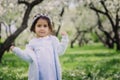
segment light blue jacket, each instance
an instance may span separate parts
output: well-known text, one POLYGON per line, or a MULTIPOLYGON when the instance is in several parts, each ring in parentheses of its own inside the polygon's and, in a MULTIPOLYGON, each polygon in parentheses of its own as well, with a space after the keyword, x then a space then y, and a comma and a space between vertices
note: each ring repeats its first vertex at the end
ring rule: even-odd
MULTIPOLYGON (((32 49, 31 49, 28 47, 27 46, 25 50, 21 50, 21 49, 17 47, 16 46, 13 50, 14 53, 21 58, 26 61, 29 62, 29 69, 28 80, 39 80, 39 71, 37 63, 37 60, 35 54, 32 49)), ((60 43, 59 40, 54 36, 50 36, 50 37, 52 41, 53 48, 54 52, 55 65, 57 76, 57 80, 61 80, 62 78, 61 69, 59 59, 59 55, 62 55, 65 51, 67 47, 68 43, 68 36, 62 36, 62 39, 60 43)))

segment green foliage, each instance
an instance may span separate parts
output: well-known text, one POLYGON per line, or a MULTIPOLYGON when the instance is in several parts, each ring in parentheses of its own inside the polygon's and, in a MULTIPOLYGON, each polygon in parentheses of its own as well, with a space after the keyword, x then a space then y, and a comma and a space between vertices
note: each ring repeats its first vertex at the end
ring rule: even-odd
MULTIPOLYGON (((81 47, 76 46, 73 48, 74 49, 68 48, 66 52, 62 57, 61 55, 60 59, 62 66, 62 70, 63 80, 120 80, 120 61, 120 56, 119 52, 116 52, 116 50, 108 49, 104 47, 100 44, 94 44, 90 45, 86 45, 80 48, 81 47)), ((10 53, 6 53, 3 58, 3 62, 0 66, 0 80, 27 80, 28 72, 28 64, 20 59, 14 55, 10 53)))
POLYGON ((12 80, 27 80, 27 76, 28 72, 27 74, 28 66, 28 64, 20 59, 14 55, 10 53, 8 53, 4 55, 2 62, 2 64, 0 64, 0 80, 9 80, 7 79, 12 80))

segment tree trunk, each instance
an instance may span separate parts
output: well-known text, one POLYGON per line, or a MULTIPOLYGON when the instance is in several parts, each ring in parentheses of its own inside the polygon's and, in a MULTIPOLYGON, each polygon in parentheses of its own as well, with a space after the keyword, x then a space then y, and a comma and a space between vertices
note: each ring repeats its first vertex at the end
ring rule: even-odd
POLYGON ((112 40, 108 39, 106 41, 106 45, 108 48, 113 49, 114 47, 114 42, 112 40))
POLYGON ((78 31, 75 37, 71 42, 71 48, 75 47, 74 46, 75 41, 77 40, 80 35, 80 33, 78 31))
POLYGON ((1 42, 1 21, 0 23, 0 44, 1 42))
POLYGON ((57 30, 56 35, 57 36, 58 36, 61 26, 60 24, 57 30))
POLYGON ((117 46, 116 50, 120 50, 120 43, 118 41, 117 43, 116 47, 117 46))
POLYGON ((0 64, 2 61, 2 57, 5 51, 5 50, 6 49, 2 48, 2 44, 0 44, 0 64))
POLYGON ((118 32, 118 29, 115 34, 115 36, 116 42, 115 40, 116 46, 116 50, 120 50, 120 40, 118 32))
POLYGON ((35 5, 36 5, 42 2, 44 0, 34 0, 34 1, 30 3, 25 1, 22 1, 18 0, 19 5, 20 4, 24 4, 28 7, 27 8, 24 14, 23 20, 21 26, 11 35, 0 45, 0 63, 2 61, 2 57, 5 51, 9 49, 11 45, 14 41, 20 34, 22 32, 29 26, 27 26, 28 22, 29 16, 31 12, 31 11, 35 5))
POLYGON ((83 33, 82 33, 78 43, 78 44, 80 48, 83 44, 84 46, 84 38, 85 34, 83 33))
POLYGON ((60 23, 58 28, 56 32, 56 36, 58 36, 59 33, 61 28, 61 23, 62 23, 61 19, 64 13, 64 8, 63 6, 61 13, 59 14, 60 18, 59 21, 60 23))

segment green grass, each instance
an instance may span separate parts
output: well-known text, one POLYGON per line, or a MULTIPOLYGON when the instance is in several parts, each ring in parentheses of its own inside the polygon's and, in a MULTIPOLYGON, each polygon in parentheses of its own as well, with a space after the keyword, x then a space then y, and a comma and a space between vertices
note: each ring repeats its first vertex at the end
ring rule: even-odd
MULTIPOLYGON (((108 49, 103 46, 104 45, 99 44, 95 44, 93 45, 86 45, 82 47, 74 46, 76 47, 72 49, 68 47, 65 54, 62 56, 60 56, 61 65, 62 65, 63 76, 63 80, 120 80, 120 52, 112 49, 108 49)), ((28 64, 14 55, 15 54, 7 53, 6 53, 3 58, 3 62, 0 66, 0 80, 2 79, 3 80, 27 80, 28 64)))
POLYGON ((119 50, 118 52, 114 50, 105 48, 105 47, 100 44, 96 44, 98 45, 87 45, 80 48, 76 46, 76 47, 72 49, 68 48, 65 55, 60 58, 62 63, 63 71, 63 73, 64 77, 63 75, 64 80, 120 80, 120 54, 119 50))
POLYGON ((0 80, 9 80, 7 79, 12 80, 27 80, 28 70, 27 72, 28 68, 28 64, 13 54, 11 53, 5 53, 2 60, 2 64, 0 64, 0 80))

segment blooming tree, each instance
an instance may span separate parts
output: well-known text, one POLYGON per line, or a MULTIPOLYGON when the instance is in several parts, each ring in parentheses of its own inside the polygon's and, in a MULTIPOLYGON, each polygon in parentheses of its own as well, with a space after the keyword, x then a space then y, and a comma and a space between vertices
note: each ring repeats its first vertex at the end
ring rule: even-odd
POLYGON ((116 45, 116 49, 119 50, 120 50, 120 1, 118 0, 101 0, 97 1, 97 0, 95 2, 93 1, 89 2, 89 8, 95 12, 98 18, 98 28, 100 32, 104 35, 104 37, 100 35, 100 34, 96 32, 100 39, 104 44, 110 48, 114 48, 116 45))
POLYGON ((31 11, 35 5, 36 5, 42 2, 44 0, 36 0, 32 1, 30 0, 30 2, 28 1, 23 0, 22 2, 22 0, 18 0, 18 4, 22 4, 26 5, 26 9, 24 14, 23 15, 23 19, 21 24, 19 28, 12 34, 2 43, 0 45, 0 62, 1 60, 3 55, 6 50, 8 50, 11 45, 17 37, 19 34, 20 36, 20 33, 24 31, 28 26, 28 22, 29 16, 31 12, 31 11))

